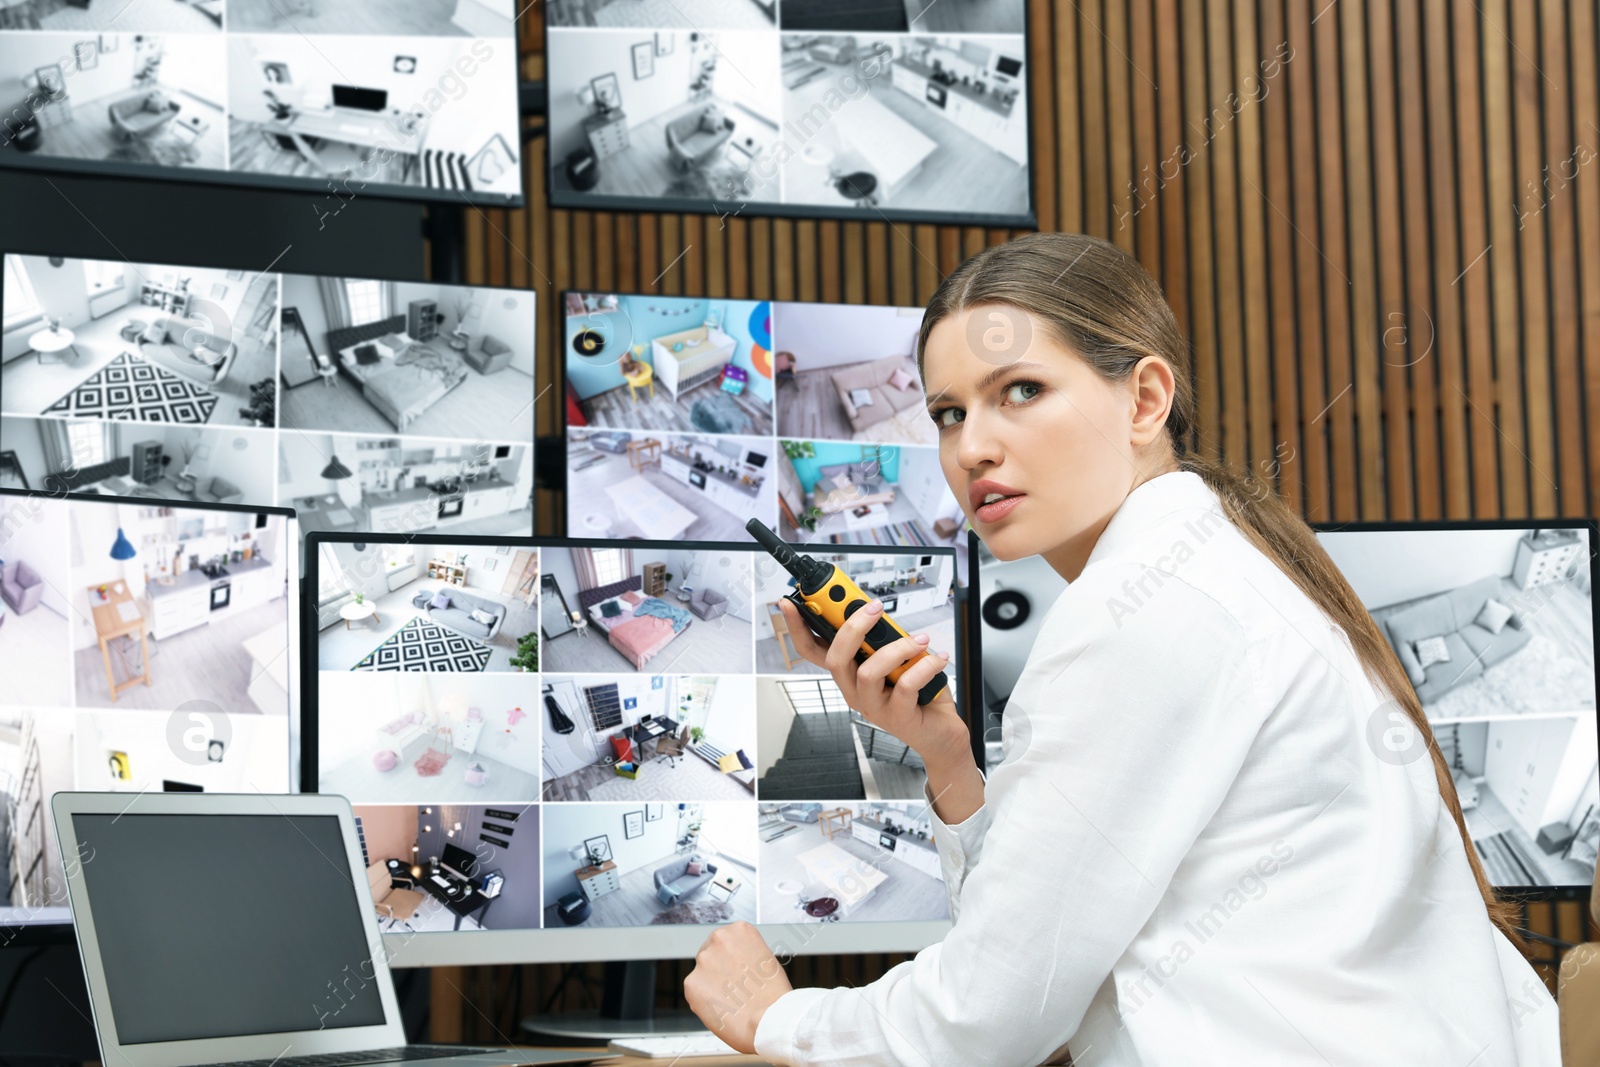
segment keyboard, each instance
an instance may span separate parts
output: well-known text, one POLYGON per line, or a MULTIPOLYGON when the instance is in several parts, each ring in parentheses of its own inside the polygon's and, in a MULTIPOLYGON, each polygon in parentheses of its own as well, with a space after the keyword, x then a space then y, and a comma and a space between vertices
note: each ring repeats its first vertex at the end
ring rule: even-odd
POLYGON ((434 875, 431 880, 443 888, 449 888, 451 884, 448 879, 441 875, 434 875))
POLYGON ((319 1054, 214 1064, 209 1067, 347 1067, 415 1061, 481 1054, 494 1054, 503 1050, 490 1048, 434 1045, 412 1045, 402 1047, 352 1052, 319 1054))
POLYGON ((608 1051, 628 1054, 648 1058, 670 1058, 704 1056, 742 1055, 708 1030, 681 1034, 634 1037, 609 1041, 608 1051))

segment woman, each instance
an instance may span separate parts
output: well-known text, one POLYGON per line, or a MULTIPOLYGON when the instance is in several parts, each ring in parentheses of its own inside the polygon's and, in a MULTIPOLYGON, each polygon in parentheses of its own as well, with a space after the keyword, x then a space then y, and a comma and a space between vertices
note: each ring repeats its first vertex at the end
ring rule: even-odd
POLYGON ((865 988, 792 990, 760 933, 743 923, 717 929, 706 942, 684 987, 691 1006, 726 1042, 783 1064, 1036 1064, 1069 1051, 1078 1065, 1317 1064, 1557 1065, 1556 1007, 1526 960, 1467 839, 1452 781, 1403 670, 1360 602, 1307 527, 1278 497, 1189 452, 1195 430, 1189 351, 1156 284, 1129 255, 1085 235, 1038 234, 986 251, 960 267, 938 290, 924 319, 917 352, 946 477, 977 532, 1001 561, 1039 553, 1070 585, 1047 615, 1004 715, 1005 761, 985 780, 972 759, 966 728, 949 699, 918 709, 913 694, 944 662, 928 656, 887 689, 884 675, 926 646, 926 636, 903 639, 856 667, 851 653, 882 608, 860 611, 826 647, 784 606, 800 654, 830 670, 851 706, 922 754, 954 927, 944 939, 865 988))

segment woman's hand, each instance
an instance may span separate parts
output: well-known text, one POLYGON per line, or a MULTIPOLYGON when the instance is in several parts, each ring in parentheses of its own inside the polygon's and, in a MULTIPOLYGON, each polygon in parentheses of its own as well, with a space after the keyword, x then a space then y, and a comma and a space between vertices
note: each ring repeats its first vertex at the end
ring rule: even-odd
POLYGON ((949 653, 923 654, 929 639, 925 633, 899 639, 875 651, 863 664, 857 665, 854 654, 862 647, 867 632, 882 616, 882 605, 876 598, 845 620, 831 644, 823 644, 801 618, 798 608, 785 597, 778 601, 796 651, 809 662, 829 670, 848 706, 919 753, 926 762, 951 760, 971 762, 968 727, 960 716, 948 688, 926 706, 917 705, 917 692, 948 664, 949 653), (884 684, 890 672, 915 656, 916 660, 892 686, 884 684))
POLYGON ((684 981, 684 993, 689 1006, 711 1032, 742 1053, 755 1053, 755 1033, 767 1008, 792 987, 782 967, 755 927, 745 922, 736 922, 715 928, 697 954, 694 968, 684 981))

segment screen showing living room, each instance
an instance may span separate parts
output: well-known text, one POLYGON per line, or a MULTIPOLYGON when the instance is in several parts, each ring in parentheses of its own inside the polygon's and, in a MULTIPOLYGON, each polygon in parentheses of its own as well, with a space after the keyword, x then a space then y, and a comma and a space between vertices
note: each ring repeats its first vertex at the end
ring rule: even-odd
POLYGON ((157 499, 293 506, 307 531, 370 530, 528 535, 532 533, 535 295, 530 291, 7 254, 0 303, 0 486, 157 499))
MULTIPOLYGON (((450 543, 385 538, 382 544, 316 538, 310 563, 316 586, 318 686, 312 717, 316 789, 348 795, 364 828, 370 876, 387 931, 399 934, 760 922, 940 921, 949 916, 924 793, 926 773, 916 754, 850 710, 829 677, 799 656, 776 602, 790 591, 787 573, 759 548, 677 542, 450 543)), ((817 547, 816 553, 878 596, 908 631, 929 633, 931 649, 956 651, 957 619, 952 551, 893 552, 817 547)), ((952 693, 960 691, 963 664, 954 658, 946 669, 952 693)))

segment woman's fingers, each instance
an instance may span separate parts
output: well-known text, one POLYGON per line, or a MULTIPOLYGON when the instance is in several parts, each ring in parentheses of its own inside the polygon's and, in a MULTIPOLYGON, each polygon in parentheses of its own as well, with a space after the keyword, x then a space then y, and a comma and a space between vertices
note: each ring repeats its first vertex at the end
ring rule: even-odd
POLYGON ((924 647, 912 637, 902 637, 875 651, 860 668, 858 678, 862 686, 883 685, 891 672, 915 656, 920 657, 924 647))
POLYGON ((820 667, 824 667, 828 646, 815 635, 800 615, 799 609, 786 598, 781 598, 778 603, 788 625, 789 634, 796 651, 808 661, 820 667))
POLYGON ((841 670, 853 665, 856 652, 862 648, 867 632, 882 618, 882 606, 878 601, 872 600, 845 619, 829 649, 827 659, 827 667, 836 674, 841 670))

